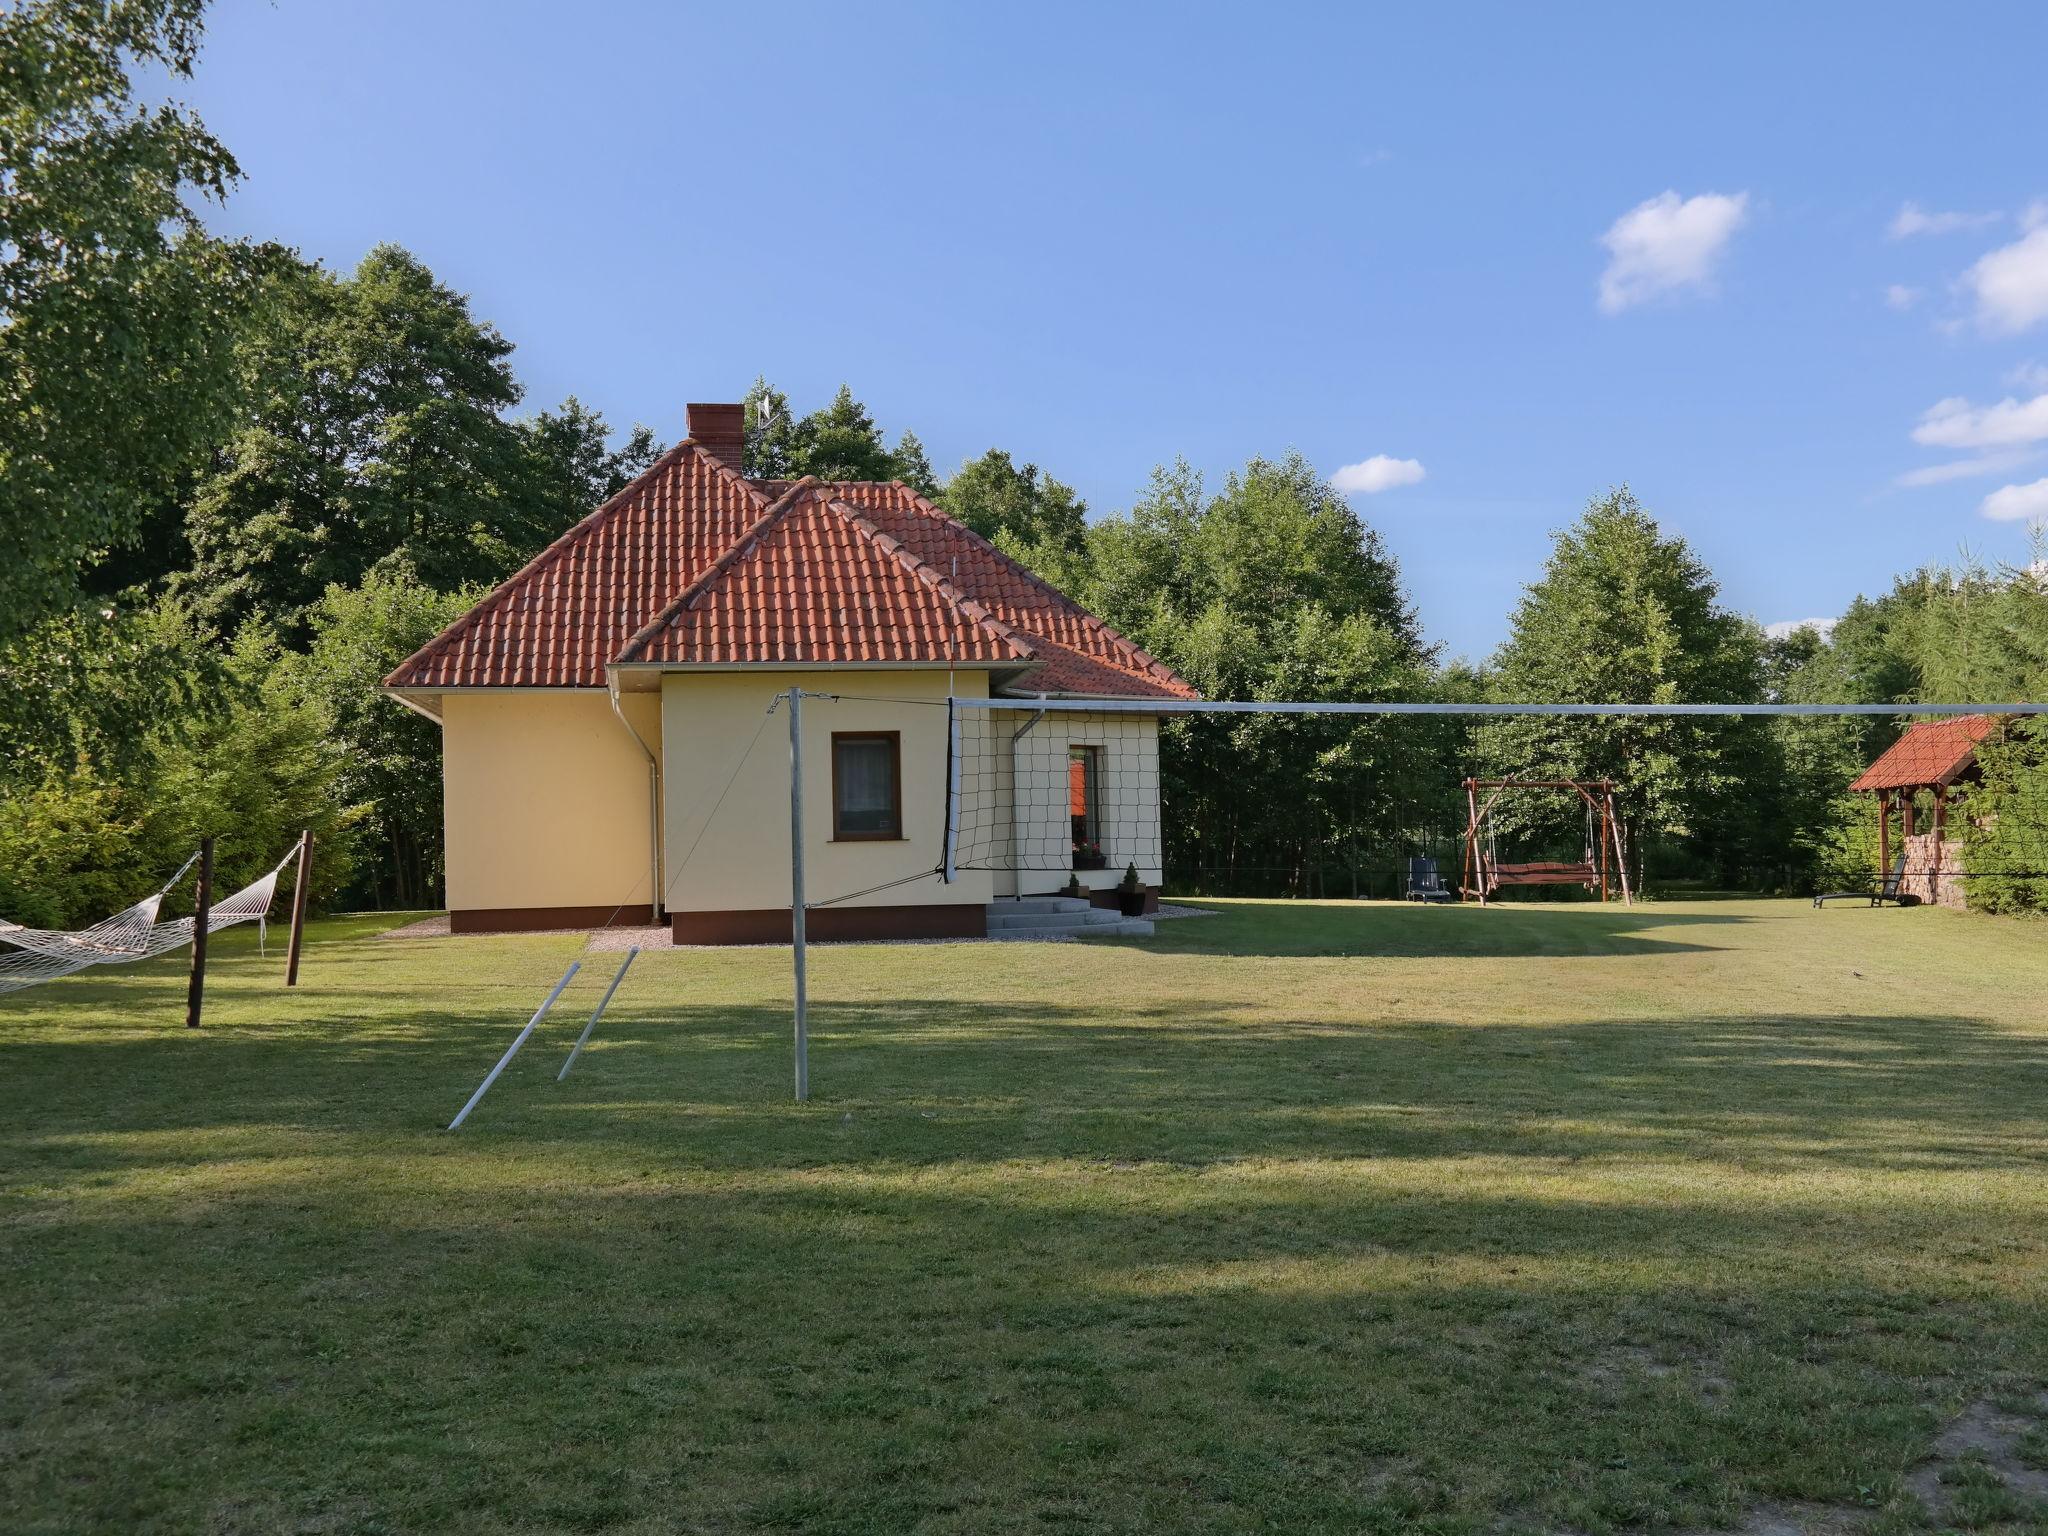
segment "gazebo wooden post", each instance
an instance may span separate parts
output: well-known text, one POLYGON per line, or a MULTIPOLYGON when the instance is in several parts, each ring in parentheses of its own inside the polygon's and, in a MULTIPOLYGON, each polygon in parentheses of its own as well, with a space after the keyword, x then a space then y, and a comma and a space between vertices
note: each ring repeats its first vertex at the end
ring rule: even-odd
POLYGON ((1603 904, 1609 901, 1608 878, 1608 837, 1612 805, 1611 788, 1603 782, 1603 791, 1600 809, 1599 847, 1600 897, 1603 904))
MULTIPOLYGON (((1468 825, 1461 864, 1460 897, 1461 904, 1465 899, 1475 870, 1478 811, 1476 796, 1476 780, 1468 778, 1465 782, 1468 800, 1468 825)), ((1484 904, 1483 890, 1480 901, 1484 904)))
POLYGON ((1933 857, 1930 875, 1930 899, 1938 904, 1940 900, 1940 884, 1946 860, 1946 814, 1948 793, 1946 786, 1936 786, 1934 790, 1933 819, 1933 857))
POLYGON ((1881 890, 1883 881, 1889 877, 1891 867, 1890 846, 1890 791, 1880 788, 1876 793, 1876 802, 1878 818, 1878 877, 1881 890))

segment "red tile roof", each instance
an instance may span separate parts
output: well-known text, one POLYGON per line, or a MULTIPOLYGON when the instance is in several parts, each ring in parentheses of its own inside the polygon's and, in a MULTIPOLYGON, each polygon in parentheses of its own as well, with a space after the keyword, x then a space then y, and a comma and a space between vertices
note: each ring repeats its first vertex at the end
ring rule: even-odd
POLYGON ((1195 692, 1172 671, 900 483, 747 481, 687 440, 568 532, 385 679, 392 688, 600 687, 612 662, 708 664, 950 663, 1018 671, 1011 691, 1190 698, 1195 692))
POLYGON ((1915 723, 1852 783, 1851 790, 1856 791, 1948 785, 1975 763, 1975 747, 1998 726, 1997 716, 1968 715, 1915 723))

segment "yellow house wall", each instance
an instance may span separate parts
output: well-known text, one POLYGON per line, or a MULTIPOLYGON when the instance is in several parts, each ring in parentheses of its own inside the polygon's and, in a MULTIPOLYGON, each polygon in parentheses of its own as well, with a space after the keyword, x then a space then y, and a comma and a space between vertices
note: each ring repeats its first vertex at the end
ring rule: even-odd
MULTIPOLYGON (((442 695, 444 786, 448 899, 451 910, 646 904, 651 890, 647 759, 621 725, 604 690, 519 691, 493 690, 442 695)), ((660 705, 656 694, 624 695, 621 705, 649 745, 659 751, 660 705)))
POLYGON ((990 711, 988 739, 999 793, 1011 799, 1006 856, 1018 871, 996 876, 996 894, 1041 894, 1063 887, 1070 874, 1089 890, 1114 888, 1128 864, 1135 864, 1141 881, 1156 888, 1162 883, 1163 852, 1157 716, 1048 711, 1033 724, 1030 711, 990 711), (1108 861, 1105 870, 1072 872, 1068 767, 1070 746, 1091 745, 1099 749, 1100 778, 1097 797, 1100 842, 1108 861))
MULTIPOLYGON (((790 890, 789 735, 785 713, 762 722, 775 695, 793 686, 840 697, 803 700, 807 896, 813 903, 935 868, 941 860, 946 786, 948 681, 963 695, 986 695, 985 674, 932 671, 673 672, 662 675, 661 716, 664 793, 666 907, 675 912, 787 910, 790 890), (899 730, 903 841, 832 841, 831 735, 835 731, 899 730)), ((986 872, 965 872, 950 885, 934 876, 856 898, 845 906, 984 904, 993 892, 986 872)))

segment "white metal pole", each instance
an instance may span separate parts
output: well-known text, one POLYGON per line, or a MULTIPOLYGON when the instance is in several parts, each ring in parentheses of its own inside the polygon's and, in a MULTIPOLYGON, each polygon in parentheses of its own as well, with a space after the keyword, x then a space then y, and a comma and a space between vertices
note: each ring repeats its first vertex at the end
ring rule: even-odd
POLYGON ((801 689, 793 686, 789 691, 791 842, 791 904, 794 986, 794 1096, 799 1103, 808 1100, 806 940, 804 866, 803 767, 800 711, 801 689))
POLYGON ((580 962, 573 962, 542 1004, 447 1128, 452 1131, 460 1127, 515 1055, 579 969, 580 962))
POLYGON ((949 691, 948 708, 948 800, 944 830, 943 877, 946 883, 954 883, 956 876, 955 861, 957 852, 960 818, 960 799, 962 776, 961 752, 962 746, 960 715, 949 691))
POLYGON ((637 946, 629 947, 626 957, 593 1014, 584 1027, 558 1074, 558 1082, 564 1080, 573 1066, 602 1015, 608 1006, 639 950, 637 946))

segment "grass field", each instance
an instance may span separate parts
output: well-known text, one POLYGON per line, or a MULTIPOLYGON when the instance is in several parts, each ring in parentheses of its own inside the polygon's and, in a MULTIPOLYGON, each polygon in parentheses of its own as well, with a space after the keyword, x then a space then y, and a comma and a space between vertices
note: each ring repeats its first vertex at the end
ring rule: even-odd
POLYGON ((320 923, 296 994, 240 931, 219 941, 205 1030, 183 1030, 181 960, 0 999, 0 1530, 50 1532, 1892 1531, 2048 1528, 2048 927, 1950 914, 1721 903, 1458 910, 1242 903, 1135 943, 841 947, 813 951, 813 1103, 790 1104, 786 950, 646 953, 567 1084, 553 1077, 619 957, 597 954, 461 1133, 442 1129, 583 940, 578 936, 380 940, 393 918, 320 923))

